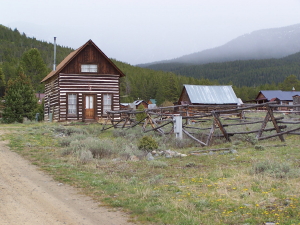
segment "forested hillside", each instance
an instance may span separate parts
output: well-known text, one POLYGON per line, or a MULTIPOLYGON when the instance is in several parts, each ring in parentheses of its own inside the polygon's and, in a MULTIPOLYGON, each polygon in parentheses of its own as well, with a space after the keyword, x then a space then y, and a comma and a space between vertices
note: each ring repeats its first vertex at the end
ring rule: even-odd
POLYGON ((190 77, 180 76, 170 72, 157 71, 133 66, 128 64, 113 60, 114 63, 124 72, 126 76, 121 80, 121 95, 124 97, 120 99, 124 102, 131 102, 138 99, 142 99, 147 100, 153 98, 157 100, 158 104, 161 104, 166 101, 173 102, 177 101, 182 90, 184 84, 209 85, 213 84, 217 84, 217 82, 212 82, 207 79, 197 79, 190 77))
MULTIPOLYGON (((174 73, 166 72, 161 72, 132 66, 128 64, 113 60, 116 65, 126 74, 126 77, 121 80, 121 93, 123 102, 131 102, 139 98, 142 99, 156 98, 160 104, 166 101, 174 102, 178 99, 183 84, 212 84, 211 82, 205 79, 200 80, 176 75, 174 73)), ((22 62, 29 58, 28 55, 33 52, 37 52, 30 49, 34 48, 38 49, 42 58, 48 69, 44 74, 46 74, 51 71, 53 63, 53 44, 42 41, 39 41, 34 38, 28 37, 23 33, 21 35, 17 29, 13 30, 4 26, 0 25, 0 66, 7 81, 11 78, 17 76, 17 71, 19 66, 25 64, 22 62)), ((57 65, 74 49, 57 45, 57 65)), ((30 69, 25 70, 25 74, 30 73, 30 69)), ((41 76, 39 73, 33 76, 41 76)), ((32 82, 36 79, 32 78, 32 82)), ((40 89, 35 92, 42 90, 40 89)))
POLYGON ((283 82, 286 77, 290 75, 296 75, 299 79, 300 73, 300 52, 280 59, 253 60, 237 61, 218 63, 213 63, 201 65, 192 65, 171 63, 151 65, 148 68, 156 70, 168 71, 185 76, 193 77, 198 79, 205 78, 212 80, 217 80, 221 84, 227 84, 231 82, 237 86, 257 86, 264 84, 278 83, 283 82))
MULTIPOLYGON (((54 48, 52 43, 49 43, 44 41, 40 41, 33 37, 27 37, 25 33, 22 34, 16 29, 13 30, 4 26, 0 24, 0 65, 7 80, 11 78, 16 76, 17 69, 20 63, 22 57, 24 53, 33 48, 38 49, 42 58, 48 69, 48 72, 51 71, 53 63, 54 48)), ((62 61, 73 49, 67 47, 63 47, 57 44, 57 62, 62 61)))
MULTIPOLYGON (((181 91, 184 84, 209 85, 214 84, 232 84, 237 96, 241 98, 245 101, 254 99, 259 90, 277 89, 290 90, 294 87, 300 91, 300 83, 296 76, 288 76, 294 74, 298 76, 300 70, 298 65, 300 54, 296 54, 280 60, 273 59, 269 60, 236 61, 234 62, 209 64, 200 66, 188 66, 176 65, 174 69, 170 72, 157 71, 151 69, 134 66, 115 60, 112 61, 127 75, 121 81, 121 102, 131 102, 138 99, 147 100, 151 98, 156 99, 158 104, 170 104, 178 100, 181 91)), ((13 77, 17 76, 17 70, 21 64, 24 69, 25 74, 31 76, 32 82, 36 82, 35 86, 35 91, 42 91, 38 83, 39 79, 52 70, 53 58, 53 44, 27 37, 26 34, 20 34, 17 29, 13 30, 0 25, 0 77, 5 76, 6 81, 13 77), (32 71, 30 60, 34 57, 39 58, 40 56, 45 63, 35 60, 35 71, 32 71), (46 70, 43 66, 46 65, 46 70)), ((74 49, 57 45, 57 65, 74 49)), ((0 98, 4 95, 0 92, 0 98)), ((174 67, 166 64, 165 66, 174 67)))

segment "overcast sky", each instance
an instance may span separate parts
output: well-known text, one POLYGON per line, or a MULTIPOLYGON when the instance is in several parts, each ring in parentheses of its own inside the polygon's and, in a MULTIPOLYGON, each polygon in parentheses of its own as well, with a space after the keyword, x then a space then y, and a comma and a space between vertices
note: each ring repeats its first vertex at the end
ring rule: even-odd
POLYGON ((176 58, 185 55, 222 45, 239 36, 257 30, 287 26, 300 23, 300 0, 83 0, 0 0, 0 24, 24 32, 27 36, 53 43, 53 37, 57 37, 58 44, 76 49, 90 39, 109 57, 134 65, 136 64, 176 58))

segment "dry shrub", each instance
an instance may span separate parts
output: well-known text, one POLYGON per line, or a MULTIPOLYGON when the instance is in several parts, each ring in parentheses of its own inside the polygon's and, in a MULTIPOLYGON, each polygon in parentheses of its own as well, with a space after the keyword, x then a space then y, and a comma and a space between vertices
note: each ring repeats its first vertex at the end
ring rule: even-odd
POLYGON ((79 155, 79 162, 83 164, 85 164, 93 160, 93 156, 91 152, 87 150, 84 150, 80 152, 79 155))
POLYGON ((162 161, 153 160, 149 162, 148 161, 148 165, 155 168, 164 168, 168 167, 168 164, 166 162, 162 161))
POLYGON ((263 174, 276 178, 292 178, 299 177, 299 169, 294 168, 292 165, 286 162, 279 162, 268 160, 264 161, 261 161, 254 164, 251 172, 257 174, 263 174))
POLYGON ((84 140, 85 148, 91 152, 94 158, 102 158, 109 157, 116 152, 113 144, 112 141, 107 139, 101 140, 97 138, 86 138, 88 139, 84 140))
POLYGON ((70 146, 70 143, 76 140, 78 140, 78 141, 86 139, 88 136, 85 134, 80 134, 76 133, 69 136, 63 137, 60 138, 62 139, 59 139, 59 144, 63 147, 70 146))

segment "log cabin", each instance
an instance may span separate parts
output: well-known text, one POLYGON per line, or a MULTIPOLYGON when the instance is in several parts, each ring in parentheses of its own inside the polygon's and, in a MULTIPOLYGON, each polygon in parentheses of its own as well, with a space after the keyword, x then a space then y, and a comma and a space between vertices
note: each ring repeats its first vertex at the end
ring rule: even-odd
POLYGON ((45 83, 45 96, 44 115, 45 121, 86 121, 97 121, 108 116, 106 111, 120 110, 120 78, 126 75, 95 45, 91 39, 79 48, 71 53, 51 72, 40 82, 45 83))

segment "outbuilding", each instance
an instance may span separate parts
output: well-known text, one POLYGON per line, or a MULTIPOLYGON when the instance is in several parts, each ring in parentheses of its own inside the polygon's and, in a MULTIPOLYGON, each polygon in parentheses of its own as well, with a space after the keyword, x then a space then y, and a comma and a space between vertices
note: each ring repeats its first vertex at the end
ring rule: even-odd
POLYGON ((232 86, 228 85, 227 86, 221 85, 184 85, 183 89, 179 98, 178 105, 186 105, 184 104, 193 105, 238 105, 240 102, 232 88, 232 86))

